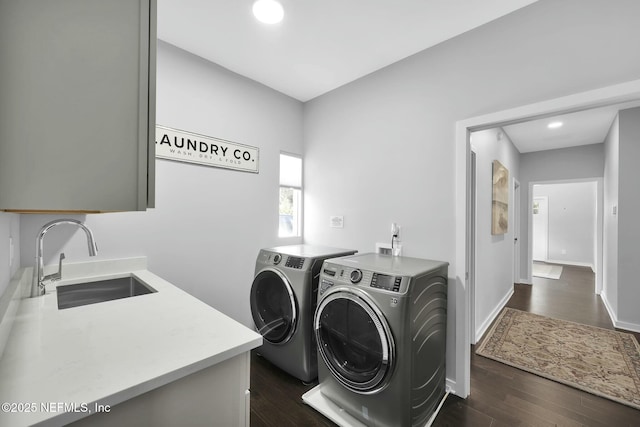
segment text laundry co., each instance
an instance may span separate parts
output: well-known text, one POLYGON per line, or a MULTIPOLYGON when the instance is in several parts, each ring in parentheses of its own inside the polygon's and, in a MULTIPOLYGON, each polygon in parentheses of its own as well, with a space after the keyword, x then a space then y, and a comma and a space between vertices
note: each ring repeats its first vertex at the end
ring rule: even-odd
POLYGON ((258 172, 258 158, 259 152, 258 148, 206 136, 164 127, 156 126, 156 157, 206 165, 254 172, 258 172))

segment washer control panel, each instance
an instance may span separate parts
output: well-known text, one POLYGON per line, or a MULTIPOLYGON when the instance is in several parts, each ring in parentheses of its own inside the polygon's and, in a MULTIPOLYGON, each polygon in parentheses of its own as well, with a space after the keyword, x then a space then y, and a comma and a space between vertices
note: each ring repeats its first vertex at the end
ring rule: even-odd
POLYGON ((388 290, 396 292, 399 292, 401 286, 402 280, 402 276, 393 276, 376 273, 373 273, 373 275, 371 283, 371 287, 388 290))

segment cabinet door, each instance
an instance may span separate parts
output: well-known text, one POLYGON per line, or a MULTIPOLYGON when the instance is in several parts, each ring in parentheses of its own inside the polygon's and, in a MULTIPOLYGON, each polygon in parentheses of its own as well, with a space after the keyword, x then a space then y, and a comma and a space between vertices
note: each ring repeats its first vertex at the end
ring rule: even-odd
POLYGON ((155 0, 0 0, 0 209, 25 211, 34 210, 57 211, 122 211, 147 209, 148 194, 153 195, 155 148, 154 138, 155 116, 155 0))

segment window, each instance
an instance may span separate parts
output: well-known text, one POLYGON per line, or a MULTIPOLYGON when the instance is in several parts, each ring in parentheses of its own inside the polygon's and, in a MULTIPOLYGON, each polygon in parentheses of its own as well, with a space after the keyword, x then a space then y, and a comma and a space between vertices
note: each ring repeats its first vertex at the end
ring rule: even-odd
POLYGON ((301 236, 302 198, 302 159, 297 156, 286 154, 280 154, 280 178, 279 201, 279 237, 296 237, 301 236))

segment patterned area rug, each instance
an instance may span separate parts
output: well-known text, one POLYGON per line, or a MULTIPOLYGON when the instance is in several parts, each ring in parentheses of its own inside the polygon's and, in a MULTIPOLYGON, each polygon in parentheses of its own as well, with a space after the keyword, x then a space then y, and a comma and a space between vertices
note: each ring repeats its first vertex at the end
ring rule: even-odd
POLYGON ((577 388, 635 408, 640 410, 640 347, 634 336, 630 334, 550 318, 505 307, 493 326, 476 350, 476 354, 496 360, 515 367, 577 388))

